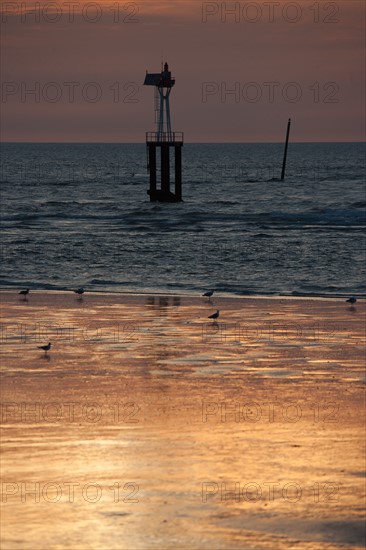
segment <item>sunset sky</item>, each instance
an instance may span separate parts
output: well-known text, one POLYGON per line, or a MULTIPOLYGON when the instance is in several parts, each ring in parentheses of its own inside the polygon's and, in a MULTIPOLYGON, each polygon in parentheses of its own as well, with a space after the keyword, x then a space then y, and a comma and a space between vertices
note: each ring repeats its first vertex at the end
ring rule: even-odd
POLYGON ((47 3, 27 2, 28 13, 21 6, 21 2, 2 2, 2 141, 69 142, 144 142, 146 130, 154 130, 153 89, 142 85, 146 70, 159 73, 162 61, 167 61, 177 81, 171 97, 173 130, 184 131, 187 142, 270 142, 283 141, 287 119, 293 118, 292 141, 361 141, 365 139, 364 112, 364 71, 365 53, 364 27, 365 7, 363 0, 339 0, 335 2, 304 0, 297 1, 218 2, 145 0, 133 1, 66 2, 47 3))

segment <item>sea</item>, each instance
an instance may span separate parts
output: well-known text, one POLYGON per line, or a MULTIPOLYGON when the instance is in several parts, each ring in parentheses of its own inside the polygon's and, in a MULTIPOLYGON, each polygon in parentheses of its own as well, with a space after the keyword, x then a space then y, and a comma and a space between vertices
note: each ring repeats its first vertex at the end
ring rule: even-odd
POLYGON ((183 146, 183 203, 150 203, 147 192, 149 181, 145 144, 111 144, 3 143, 1 147, 1 288, 63 290, 84 287, 87 291, 197 295, 212 289, 225 295, 366 296, 365 230, 366 224, 365 143, 294 143, 289 145, 285 181, 280 181, 284 144, 190 144, 183 146))

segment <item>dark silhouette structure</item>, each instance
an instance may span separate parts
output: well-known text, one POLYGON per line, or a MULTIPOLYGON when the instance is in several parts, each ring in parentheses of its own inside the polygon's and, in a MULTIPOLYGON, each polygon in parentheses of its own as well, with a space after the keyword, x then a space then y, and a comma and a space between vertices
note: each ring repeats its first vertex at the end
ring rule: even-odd
POLYGON ((146 132, 146 141, 148 161, 148 169, 150 176, 150 186, 148 193, 150 196, 150 201, 171 202, 178 202, 182 201, 182 158, 183 136, 183 132, 172 132, 171 125, 169 99, 172 88, 175 84, 175 80, 172 76, 167 63, 165 63, 161 73, 146 73, 144 85, 155 87, 155 120, 157 127, 156 132, 146 132), (174 192, 171 191, 171 169, 173 156, 174 154, 174 192), (158 152, 160 150, 160 159, 158 152))
POLYGON ((287 158, 288 145, 290 132, 291 122, 291 118, 289 118, 288 121, 286 136, 285 148, 284 153, 283 163, 282 167, 281 180, 282 182, 285 178, 285 174, 287 158))

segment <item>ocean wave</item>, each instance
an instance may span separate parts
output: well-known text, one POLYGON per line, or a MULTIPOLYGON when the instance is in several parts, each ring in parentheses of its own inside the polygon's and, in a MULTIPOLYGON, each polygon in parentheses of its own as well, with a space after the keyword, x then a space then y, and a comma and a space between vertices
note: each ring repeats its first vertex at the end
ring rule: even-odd
POLYGON ((142 145, 95 146, 87 145, 5 145, 5 167, 0 178, 10 182, 2 186, 3 237, 2 252, 2 277, 5 285, 58 289, 84 285, 88 290, 107 291, 201 292, 202 288, 216 288, 230 294, 323 293, 361 293, 364 275, 362 233, 366 225, 366 204, 362 182, 364 170, 364 146, 360 144, 295 144, 291 145, 287 175, 284 181, 279 181, 282 147, 269 144, 213 145, 189 145, 184 151, 183 178, 183 202, 172 204, 151 203, 147 194, 148 176, 144 174, 145 151, 142 145))
POLYGON ((356 202, 351 204, 350 207, 353 208, 359 209, 364 208, 366 208, 366 201, 358 201, 356 202))
POLYGON ((296 212, 292 213, 286 212, 276 212, 262 213, 259 217, 269 222, 303 225, 321 225, 354 226, 362 226, 366 225, 366 212, 355 212, 354 210, 344 209, 319 209, 318 211, 304 212, 296 212))

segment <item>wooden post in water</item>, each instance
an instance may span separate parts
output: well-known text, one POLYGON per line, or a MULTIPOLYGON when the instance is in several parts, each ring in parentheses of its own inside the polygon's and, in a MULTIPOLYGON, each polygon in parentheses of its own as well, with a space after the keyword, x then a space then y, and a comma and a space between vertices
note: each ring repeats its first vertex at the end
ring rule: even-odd
POLYGON ((176 146, 175 149, 175 194, 177 201, 181 201, 182 199, 182 146, 176 146))
MULTIPOLYGON (((163 197, 169 197, 170 191, 170 148, 168 143, 163 143, 160 148, 161 150, 161 189, 163 197)), ((149 198, 152 198, 151 193, 149 198)))
POLYGON ((283 163, 282 168, 281 181, 283 181, 285 177, 286 164, 287 158, 287 154, 289 137, 291 124, 291 118, 289 118, 288 121, 287 130, 285 147, 284 154, 283 163))
POLYGON ((156 172, 156 148, 155 144, 150 144, 148 147, 148 164, 150 176, 150 191, 152 195, 156 194, 157 183, 156 172))

